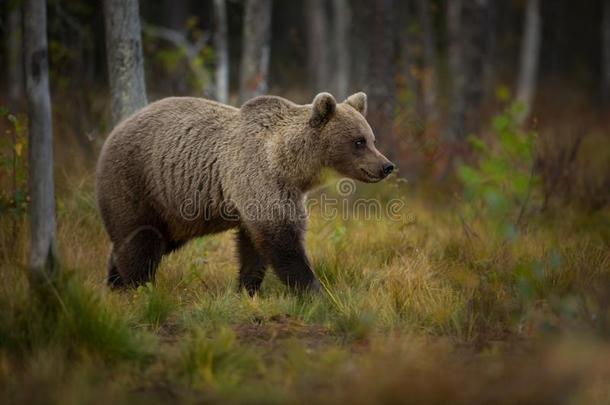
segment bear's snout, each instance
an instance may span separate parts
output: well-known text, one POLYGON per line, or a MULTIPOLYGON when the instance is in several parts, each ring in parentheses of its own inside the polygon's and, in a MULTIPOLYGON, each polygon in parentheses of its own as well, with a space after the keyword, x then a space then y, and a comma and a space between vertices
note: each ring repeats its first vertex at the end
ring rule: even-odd
POLYGON ((389 162, 387 163, 385 163, 382 167, 382 177, 386 177, 392 173, 395 167, 393 163, 389 162))

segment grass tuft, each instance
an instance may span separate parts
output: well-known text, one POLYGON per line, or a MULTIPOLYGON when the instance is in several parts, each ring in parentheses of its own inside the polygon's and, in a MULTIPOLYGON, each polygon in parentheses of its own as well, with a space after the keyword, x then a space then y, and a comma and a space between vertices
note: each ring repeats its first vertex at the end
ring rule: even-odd
POLYGON ((35 288, 23 286, 19 292, 4 296, 0 304, 2 318, 0 322, 0 348, 23 355, 31 351, 57 347, 76 355, 92 355, 108 361, 123 360, 143 360, 152 354, 155 340, 153 336, 145 334, 134 328, 130 316, 119 312, 107 306, 99 292, 82 284, 74 274, 67 273, 55 283, 35 288))

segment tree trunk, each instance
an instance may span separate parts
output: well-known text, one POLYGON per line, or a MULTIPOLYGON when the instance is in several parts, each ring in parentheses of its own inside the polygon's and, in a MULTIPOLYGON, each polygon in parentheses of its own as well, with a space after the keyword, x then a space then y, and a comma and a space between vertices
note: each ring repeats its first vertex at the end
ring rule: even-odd
MULTIPOLYGON (((188 10, 190 5, 188 0, 182 0, 178 1, 172 0, 165 0, 163 3, 163 13, 165 20, 165 26, 170 29, 182 32, 186 29, 186 22, 188 15, 188 10)), ((142 11, 143 15, 146 15, 145 11, 142 11)), ((151 8, 151 3, 147 5, 151 8)), ((143 6, 147 6, 145 2, 143 6)))
POLYGON ((490 4, 495 0, 471 0, 463 3, 463 9, 462 37, 464 41, 465 73, 465 101, 466 105, 465 114, 465 136, 480 130, 481 116, 480 112, 485 90, 485 67, 489 62, 491 53, 490 44, 491 35, 489 23, 491 9, 490 4))
POLYGON ((448 57, 450 88, 449 112, 448 123, 445 135, 448 142, 457 142, 464 134, 466 106, 464 92, 466 81, 464 62, 464 52, 462 38, 462 0, 453 0, 447 2, 447 20, 448 42, 448 57))
POLYGON ((488 5, 488 16, 483 23, 484 32, 487 37, 487 47, 486 60, 483 67, 483 76, 482 80, 483 86, 483 99, 490 101, 495 100, 495 95, 496 71, 499 57, 501 54, 498 44, 500 26, 499 15, 506 9, 512 6, 509 2, 499 2, 491 0, 488 5))
POLYGON ((214 42, 216 57, 215 91, 217 100, 223 103, 228 103, 229 93, 229 63, 228 40, 228 28, 226 6, 226 0, 214 0, 214 7, 216 31, 214 37, 214 42))
POLYGON ((112 101, 112 121, 115 126, 122 120, 147 104, 142 51, 138 0, 104 0, 104 11, 106 30, 106 46, 109 78, 112 101))
POLYGON ((610 104, 610 0, 605 0, 604 4, 602 28, 602 64, 603 62, 602 71, 603 76, 602 79, 602 95, 604 102, 610 104))
POLYGON ((535 93, 536 87, 541 37, 541 29, 540 4, 539 0, 528 0, 526 7, 524 31, 522 38, 520 62, 520 67, 516 97, 516 101, 521 104, 522 108, 519 119, 522 124, 528 117, 530 113, 535 93))
POLYGON ((427 121, 436 121, 438 113, 437 104, 438 78, 437 80, 437 55, 433 23, 430 7, 430 2, 427 0, 418 0, 418 9, 422 29, 423 55, 423 71, 422 82, 423 104, 423 114, 427 121))
MULTIPOLYGON (((395 11, 395 17, 399 23, 396 24, 397 40, 397 54, 399 55, 400 77, 400 86, 403 88, 398 91, 404 90, 403 97, 404 102, 402 106, 405 110, 412 110, 417 116, 422 115, 422 93, 421 78, 419 74, 423 69, 421 62, 421 39, 419 23, 419 16, 414 14, 414 0, 407 0, 399 3, 395 11)), ((400 125, 406 135, 408 127, 400 125)), ((406 113, 401 115, 406 117, 406 113)))
MULTIPOLYGON (((208 40, 207 35, 202 35, 195 39, 191 39, 186 30, 177 30, 151 25, 146 25, 144 29, 147 35, 161 39, 170 43, 183 53, 187 63, 188 68, 196 80, 197 84, 201 89, 201 96, 209 98, 215 98, 215 92, 213 88, 214 79, 211 79, 208 70, 204 65, 200 63, 200 52, 207 46, 208 40)), ((179 72, 183 83, 178 83, 182 89, 178 93, 187 93, 191 89, 184 79, 184 72, 179 72)))
POLYGON ((484 78, 485 66, 489 61, 491 52, 489 26, 485 23, 490 16, 490 0, 465 1, 461 0, 453 0, 448 2, 447 19, 449 38, 449 59, 450 79, 452 83, 448 127, 446 133, 447 140, 463 148, 466 135, 479 130, 480 121, 480 109, 484 94, 485 83, 484 78))
POLYGON ((334 30, 335 41, 334 42, 335 53, 337 60, 335 71, 335 96, 342 100, 349 96, 350 76, 350 68, 351 64, 350 57, 350 52, 351 46, 349 33, 351 22, 351 11, 349 2, 346 0, 333 0, 334 30))
MULTIPOLYGON (((154 9, 162 8, 162 15, 161 26, 166 29, 182 34, 187 38, 187 22, 191 5, 189 0, 162 0, 162 2, 143 1, 140 5, 139 13, 143 16, 152 14, 154 9)), ((186 68, 181 62, 179 67, 166 73, 162 91, 169 94, 184 95, 191 94, 194 85, 193 80, 186 70, 191 69, 191 63, 188 59, 186 68)), ((147 29, 150 22, 143 18, 143 35, 148 35, 147 29)), ((199 77, 196 72, 192 72, 195 77, 195 81, 200 82, 199 77)), ((200 94, 204 95, 205 86, 200 94)))
POLYGON ((57 254, 54 185, 53 180, 53 154, 51 104, 49 89, 48 54, 46 31, 46 0, 27 0, 23 2, 24 24, 24 41, 26 88, 29 118, 29 182, 31 237, 30 268, 35 279, 47 280, 57 272, 57 254))
POLYGON ((373 11, 372 31, 371 64, 371 81, 368 89, 369 99, 369 108, 368 119, 378 138, 383 141, 391 159, 397 160, 400 145, 393 133, 394 114, 396 106, 396 89, 394 64, 395 54, 393 21, 394 5, 393 0, 379 0, 372 5, 373 11))
POLYGON ((268 91, 268 73, 270 52, 271 18, 271 0, 246 0, 244 21, 243 38, 243 48, 241 65, 240 84, 240 98, 242 103, 253 97, 264 94, 268 91))
POLYGON ((329 79, 329 54, 327 45, 329 41, 328 28, 328 20, 326 10, 326 4, 325 0, 306 0, 307 29, 308 41, 307 40, 308 54, 308 65, 310 84, 315 93, 328 89, 329 79))
POLYGON ((8 12, 6 43, 7 62, 8 94, 8 101, 10 108, 14 111, 18 111, 23 95, 23 86, 24 82, 23 77, 22 32, 22 16, 20 7, 13 6, 8 12))
POLYGON ((371 3, 366 0, 350 0, 353 22, 350 28, 351 65, 350 78, 351 86, 356 90, 367 90, 369 82, 370 64, 362 61, 368 61, 371 53, 371 30, 370 26, 372 19, 372 14, 371 3))

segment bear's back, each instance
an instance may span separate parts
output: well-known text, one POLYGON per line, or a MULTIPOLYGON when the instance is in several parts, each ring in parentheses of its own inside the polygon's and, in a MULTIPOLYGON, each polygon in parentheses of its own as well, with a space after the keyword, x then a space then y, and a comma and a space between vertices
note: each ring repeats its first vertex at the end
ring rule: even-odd
POLYGON ((222 146, 234 129, 239 109, 201 98, 183 97, 171 97, 152 103, 121 122, 108 137, 100 155, 97 173, 97 187, 98 201, 103 211, 120 210, 124 207, 114 207, 115 201, 132 200, 139 205, 143 202, 168 222, 179 221, 182 203, 196 195, 208 197, 216 204, 220 202, 217 166, 215 163, 222 151, 222 146))

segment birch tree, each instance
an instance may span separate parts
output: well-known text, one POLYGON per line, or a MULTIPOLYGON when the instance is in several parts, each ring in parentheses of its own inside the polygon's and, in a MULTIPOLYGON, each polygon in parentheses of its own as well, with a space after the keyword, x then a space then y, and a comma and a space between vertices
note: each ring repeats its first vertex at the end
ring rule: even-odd
POLYGON ((334 45, 336 60, 334 83, 336 96, 341 100, 345 98, 349 95, 350 76, 351 72, 350 67, 351 67, 350 56, 351 44, 349 32, 351 23, 351 11, 349 2, 346 0, 332 0, 333 12, 334 20, 333 24, 334 30, 334 45))
POLYGON ((53 174, 53 155, 51 103, 49 89, 48 57, 46 13, 46 0, 24 0, 23 5, 26 90, 29 120, 29 180, 31 247, 29 265, 34 278, 44 280, 57 273, 57 260, 55 205, 53 174))
POLYGON ((522 37, 520 63, 518 82, 516 94, 516 101, 521 104, 523 109, 520 114, 519 118, 522 124, 526 120, 530 113, 536 89, 539 55, 540 51, 541 33, 540 0, 528 0, 526 6, 524 32, 522 37))
POLYGON ((268 90, 268 75, 270 51, 271 19, 271 0, 246 0, 243 33, 243 48, 241 61, 240 84, 240 99, 242 103, 255 96, 265 94, 268 90))
POLYGON ((223 103, 227 103, 229 94, 229 63, 228 40, 228 28, 226 6, 226 0, 214 0, 214 10, 216 26, 214 37, 214 44, 216 56, 215 81, 215 91, 216 99, 223 103))
POLYGON ((112 121, 114 125, 134 112, 147 104, 146 91, 144 73, 138 0, 104 0, 104 11, 106 34, 106 47, 109 78, 112 102, 112 121))

